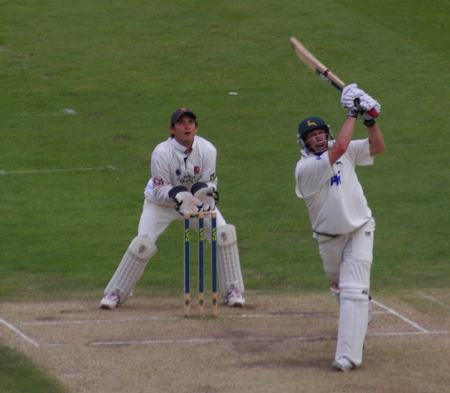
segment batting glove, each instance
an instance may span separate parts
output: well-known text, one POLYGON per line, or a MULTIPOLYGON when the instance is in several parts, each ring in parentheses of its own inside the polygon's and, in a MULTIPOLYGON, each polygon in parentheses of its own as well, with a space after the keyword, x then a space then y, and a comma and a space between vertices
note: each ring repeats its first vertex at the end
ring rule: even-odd
POLYGON ((359 106, 362 113, 363 121, 364 125, 368 127, 375 125, 375 118, 380 114, 381 110, 381 106, 379 102, 367 94, 365 94, 359 98, 359 106))
POLYGON ((357 101, 360 97, 364 95, 365 93, 362 89, 358 88, 357 84, 353 83, 345 86, 342 91, 341 98, 340 103, 341 101, 341 105, 345 108, 352 109, 357 107, 358 105, 357 101))
POLYGON ((371 112, 372 117, 376 117, 381 111, 381 104, 376 100, 367 94, 365 94, 360 97, 359 98, 359 105, 360 109, 364 112, 371 112))
POLYGON ((362 116, 363 120, 363 124, 367 127, 370 127, 376 124, 375 118, 371 116, 368 112, 364 112, 362 116))
POLYGON ((347 113, 347 117, 352 117, 356 119, 357 119, 360 111, 357 105, 353 107, 348 109, 347 113))
POLYGON ((191 191, 194 196, 195 197, 202 202, 202 211, 209 211, 214 210, 219 198, 218 193, 215 188, 216 187, 209 186, 205 183, 196 183, 192 186, 191 191))

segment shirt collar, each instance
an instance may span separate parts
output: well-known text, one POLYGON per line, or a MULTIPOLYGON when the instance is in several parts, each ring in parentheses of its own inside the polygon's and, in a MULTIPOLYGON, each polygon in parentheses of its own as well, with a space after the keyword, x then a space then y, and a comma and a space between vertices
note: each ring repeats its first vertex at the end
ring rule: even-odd
POLYGON ((183 145, 176 141, 175 138, 171 138, 171 141, 170 141, 174 149, 184 154, 188 154, 192 152, 196 147, 197 143, 197 136, 194 136, 194 141, 191 149, 189 150, 183 145))

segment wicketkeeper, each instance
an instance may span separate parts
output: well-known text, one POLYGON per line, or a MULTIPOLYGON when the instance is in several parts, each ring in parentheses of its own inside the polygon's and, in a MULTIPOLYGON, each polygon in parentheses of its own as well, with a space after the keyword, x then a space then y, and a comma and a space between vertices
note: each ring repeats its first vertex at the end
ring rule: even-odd
MULTIPOLYGON (((217 218, 217 243, 219 291, 224 303, 230 306, 244 306, 244 290, 235 227, 226 222, 216 205, 218 199, 216 169, 216 148, 207 140, 197 135, 197 116, 189 108, 180 108, 171 115, 170 124, 170 137, 165 141, 157 145, 151 155, 151 177, 145 189, 145 198, 137 235, 130 244, 104 292, 100 307, 104 309, 114 309, 126 301, 151 258, 157 252, 156 241, 172 221, 183 220, 183 216, 195 214, 201 211, 215 210, 217 218)), ((205 220, 205 234, 207 239, 211 240, 211 226, 209 220, 205 220)))
POLYGON ((333 368, 342 371, 350 370, 360 366, 363 358, 363 347, 368 325, 370 278, 375 222, 355 170, 356 165, 373 165, 374 156, 383 153, 385 148, 384 139, 373 115, 379 113, 381 108, 380 104, 355 84, 344 87, 341 97, 341 105, 347 109, 347 117, 335 141, 330 128, 323 119, 316 117, 308 117, 301 121, 298 128, 298 141, 301 146, 301 157, 296 166, 295 172, 297 196, 303 199, 307 207, 314 237, 317 243, 324 270, 329 280, 332 292, 338 296, 339 306, 339 319, 337 345, 333 368), (358 117, 362 117, 368 132, 368 138, 364 139, 352 140, 353 134, 358 117))

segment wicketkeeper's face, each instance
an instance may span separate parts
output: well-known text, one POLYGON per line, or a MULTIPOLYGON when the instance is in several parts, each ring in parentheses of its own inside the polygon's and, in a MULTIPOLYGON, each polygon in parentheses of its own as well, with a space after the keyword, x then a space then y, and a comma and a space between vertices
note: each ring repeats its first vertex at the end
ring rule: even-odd
POLYGON ((189 115, 187 114, 181 117, 171 128, 172 135, 174 136, 175 140, 184 146, 191 147, 195 136, 197 132, 197 121, 189 115))
POLYGON ((313 151, 315 153, 321 153, 328 149, 328 136, 327 132, 321 129, 319 129, 311 132, 306 136, 306 140, 305 142, 309 150, 313 151))

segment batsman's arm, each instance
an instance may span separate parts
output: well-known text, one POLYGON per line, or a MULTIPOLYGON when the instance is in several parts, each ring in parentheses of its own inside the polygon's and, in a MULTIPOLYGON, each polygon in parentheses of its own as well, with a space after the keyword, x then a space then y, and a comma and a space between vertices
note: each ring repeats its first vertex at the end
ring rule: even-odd
POLYGON ((372 126, 368 127, 368 137, 370 146, 369 151, 372 156, 379 155, 385 152, 385 147, 384 136, 383 134, 376 123, 375 122, 372 126))
POLYGON ((348 117, 343 124, 334 144, 331 148, 328 153, 329 160, 331 165, 332 165, 346 152, 349 145, 352 139, 356 123, 356 117, 348 117))

